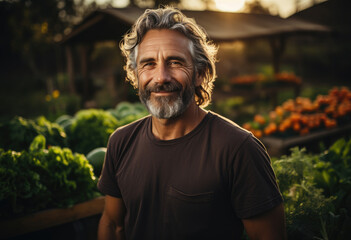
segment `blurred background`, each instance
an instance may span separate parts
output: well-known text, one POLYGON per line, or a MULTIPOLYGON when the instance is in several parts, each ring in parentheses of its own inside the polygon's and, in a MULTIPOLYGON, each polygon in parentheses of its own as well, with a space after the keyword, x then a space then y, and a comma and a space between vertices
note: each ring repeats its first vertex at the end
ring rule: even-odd
MULTIPOLYGON (((121 101, 137 101, 134 90, 124 80, 123 61, 118 45, 122 35, 109 40, 94 40, 94 36, 89 36, 89 41, 74 42, 66 39, 74 31, 76 25, 89 17, 94 11, 113 7, 120 8, 134 6, 142 8, 153 7, 163 4, 171 4, 181 9, 225 11, 266 14, 288 18, 298 17, 305 20, 330 27, 331 31, 320 34, 292 32, 284 35, 284 42, 278 51, 272 51, 272 42, 262 36, 252 37, 244 40, 236 39, 216 42, 219 46, 219 60, 217 64, 218 74, 213 105, 217 99, 223 99, 220 89, 227 92, 231 97, 245 94, 239 91, 230 92, 235 77, 261 75, 270 79, 276 71, 274 67, 274 55, 279 55, 279 72, 287 72, 302 79, 300 93, 309 94, 318 90, 325 91, 333 85, 349 85, 350 53, 349 1, 339 0, 322 1, 318 0, 287 0, 283 1, 267 0, 238 0, 234 1, 216 0, 195 0, 191 1, 173 0, 167 1, 139 0, 108 0, 104 1, 80 0, 10 0, 6 1, 2 0, 0 4, 1 27, 0 50, 0 74, 1 88, 0 92, 1 102, 0 108, 1 120, 7 120, 17 115, 28 117, 44 115, 53 120, 64 113, 73 114, 79 109, 93 107, 106 109, 114 106, 121 101)), ((294 95, 294 89, 280 92, 273 103, 277 104, 294 95)), ((114 31, 113 27, 105 25, 105 32, 114 31)))

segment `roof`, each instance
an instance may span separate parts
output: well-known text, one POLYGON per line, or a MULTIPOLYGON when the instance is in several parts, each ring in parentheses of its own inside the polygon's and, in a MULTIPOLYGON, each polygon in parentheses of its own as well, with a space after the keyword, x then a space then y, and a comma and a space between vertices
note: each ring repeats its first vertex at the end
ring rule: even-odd
MULTIPOLYGON (((193 19, 206 30, 210 39, 214 41, 229 41, 249 39, 262 37, 303 32, 328 32, 329 28, 322 25, 294 18, 292 19, 286 19, 276 16, 262 14, 240 13, 209 11, 201 11, 181 10, 185 15, 193 19)), ((63 39, 62 43, 87 42, 109 40, 120 40, 136 20, 146 9, 132 7, 127 8, 110 8, 97 10, 84 19, 80 24, 75 27, 72 32, 63 39)))
POLYGON ((289 17, 289 19, 300 19, 311 22, 324 25, 329 27, 333 29, 333 31, 338 31, 342 33, 347 33, 351 34, 351 30, 350 26, 351 18, 349 11, 351 7, 351 1, 347 0, 328 0, 330 1, 325 1, 314 5, 310 7, 296 13, 289 17))

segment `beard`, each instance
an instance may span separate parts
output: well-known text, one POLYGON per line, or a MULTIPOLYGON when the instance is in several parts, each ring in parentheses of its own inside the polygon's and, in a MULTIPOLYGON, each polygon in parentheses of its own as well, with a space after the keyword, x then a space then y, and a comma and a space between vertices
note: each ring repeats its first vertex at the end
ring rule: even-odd
POLYGON ((152 86, 148 86, 144 89, 139 88, 139 97, 141 101, 146 107, 151 115, 157 118, 164 119, 168 119, 175 118, 181 115, 188 107, 194 98, 195 87, 194 84, 194 78, 192 83, 187 85, 184 89, 180 83, 176 81, 167 82, 162 84, 156 84, 152 86), (155 97, 151 99, 151 92, 160 92, 162 91, 171 92, 177 93, 170 96, 161 96, 155 97))

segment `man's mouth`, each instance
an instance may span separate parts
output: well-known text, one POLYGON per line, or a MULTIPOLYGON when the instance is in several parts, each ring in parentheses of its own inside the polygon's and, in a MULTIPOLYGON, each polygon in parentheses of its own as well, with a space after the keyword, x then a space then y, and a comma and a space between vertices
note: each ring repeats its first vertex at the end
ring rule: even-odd
POLYGON ((152 93, 156 95, 169 95, 174 93, 177 92, 181 91, 182 87, 179 83, 166 83, 168 84, 156 85, 152 86, 147 89, 150 93, 150 94, 152 93))
POLYGON ((157 91, 152 91, 151 94, 152 95, 156 97, 169 97, 177 94, 179 92, 176 90, 169 91, 163 90, 159 90, 157 91))
POLYGON ((157 90, 153 91, 150 92, 154 93, 173 93, 179 91, 177 90, 157 90))

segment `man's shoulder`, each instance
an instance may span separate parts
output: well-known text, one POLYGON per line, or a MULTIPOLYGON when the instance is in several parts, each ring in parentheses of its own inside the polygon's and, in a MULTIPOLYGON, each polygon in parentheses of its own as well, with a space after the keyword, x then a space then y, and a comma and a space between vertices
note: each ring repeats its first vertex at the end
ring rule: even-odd
POLYGON ((149 121, 150 115, 144 117, 134 121, 130 123, 125 125, 118 128, 111 134, 110 139, 110 140, 114 141, 118 141, 118 139, 124 139, 136 134, 137 133, 146 126, 148 121, 149 121))
POLYGON ((213 112, 210 112, 212 120, 211 122, 211 126, 212 128, 216 133, 223 134, 227 135, 228 134, 233 136, 234 135, 238 137, 247 138, 247 137, 252 135, 251 132, 250 132, 243 128, 233 121, 225 117, 213 112))

